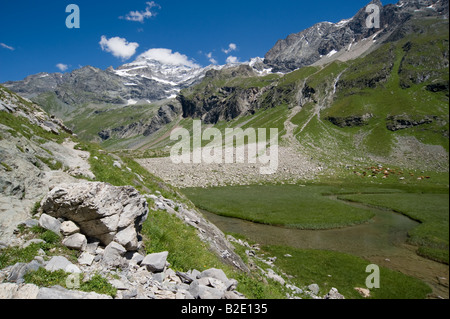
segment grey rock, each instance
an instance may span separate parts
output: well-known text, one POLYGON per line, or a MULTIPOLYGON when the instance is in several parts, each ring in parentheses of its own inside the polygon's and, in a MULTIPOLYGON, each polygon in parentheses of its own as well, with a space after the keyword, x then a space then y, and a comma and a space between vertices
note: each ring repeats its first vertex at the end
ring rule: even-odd
POLYGON ((92 242, 88 242, 86 248, 86 250, 85 251, 95 255, 100 242, 99 241, 96 241, 92 242))
POLYGON ((77 250, 85 250, 87 244, 87 240, 85 235, 79 233, 75 233, 75 234, 65 238, 62 242, 63 245, 69 248, 77 250))
POLYGON ((279 275, 275 273, 272 269, 268 269, 267 273, 267 277, 274 280, 275 281, 279 283, 284 286, 285 284, 285 280, 279 275))
POLYGON ((234 291, 226 291, 224 294, 223 299, 237 300, 238 299, 246 299, 243 296, 234 291))
POLYGON ((109 281, 109 282, 113 287, 119 290, 125 290, 129 289, 128 285, 121 280, 117 279, 113 279, 109 281))
POLYGON ((193 278, 191 278, 188 274, 179 272, 176 272, 176 274, 180 279, 182 283, 188 284, 193 283, 191 282, 195 279, 193 278))
POLYGON ((326 299, 345 299, 345 297, 341 294, 340 294, 336 288, 332 288, 328 294, 323 298, 326 299))
POLYGON ((225 295, 225 291, 203 285, 200 284, 198 280, 194 280, 190 285, 189 289, 189 293, 196 299, 222 299, 225 295))
POLYGON ((131 260, 135 262, 139 265, 140 265, 142 261, 143 261, 145 257, 142 255, 136 252, 134 252, 131 258, 131 260))
POLYGON ((208 269, 202 272, 197 276, 199 279, 202 278, 209 277, 220 280, 221 281, 227 285, 229 284, 229 280, 226 275, 223 271, 222 269, 210 268, 212 269, 208 269))
POLYGON ((102 263, 103 264, 109 267, 117 267, 124 266, 126 263, 124 256, 126 252, 125 248, 119 244, 115 242, 111 242, 105 249, 103 254, 102 263))
POLYGON ((53 271, 64 270, 65 272, 74 273, 81 273, 81 271, 77 266, 73 264, 66 258, 62 256, 55 256, 46 264, 45 269, 49 271, 53 271))
POLYGON ((308 288, 314 295, 318 295, 320 288, 317 284, 312 284, 308 286, 308 288))
POLYGON ((85 251, 85 252, 82 253, 78 259, 78 263, 81 265, 85 265, 90 266, 94 262, 95 256, 91 254, 90 253, 85 251))
POLYGON ((41 265, 38 261, 34 260, 29 263, 18 263, 13 266, 7 278, 9 282, 21 283, 25 282, 23 278, 27 273, 32 272, 38 270, 41 266, 41 265))
POLYGON ((142 266, 146 266, 148 270, 155 273, 162 272, 165 268, 168 255, 168 254, 167 250, 166 252, 156 253, 147 255, 142 261, 141 264, 142 266))
POLYGON ((190 270, 186 273, 190 278, 194 279, 198 279, 201 273, 201 272, 196 269, 192 269, 194 270, 190 270))
POLYGON ((79 228, 74 222, 70 221, 66 221, 61 224, 60 231, 64 236, 69 236, 74 234, 80 232, 80 230, 79 228))
POLYGON ((17 285, 13 283, 0 283, 0 299, 13 299, 18 289, 18 285, 17 285))
POLYGON ((54 286, 49 288, 40 288, 38 293, 35 299, 112 299, 112 297, 106 295, 102 295, 94 292, 84 292, 72 290, 68 290, 60 286, 54 286))
POLYGON ((21 285, 18 289, 13 298, 16 299, 36 299, 37 296, 39 291, 39 287, 33 284, 24 284, 26 285, 21 285))
POLYGON ((138 246, 138 234, 148 214, 148 210, 147 203, 144 197, 140 196, 139 192, 131 186, 120 187, 116 187, 106 183, 83 182, 72 184, 62 184, 54 188, 42 201, 42 208, 45 213, 57 218, 63 218, 73 221, 79 226, 81 231, 84 235, 98 239, 106 246, 115 240, 130 251, 137 250, 138 246))
POLYGON ((42 214, 39 220, 39 226, 43 228, 51 231, 57 234, 61 234, 60 233, 61 222, 59 221, 55 218, 44 213, 45 214, 42 214))
POLYGON ((162 272, 158 272, 160 273, 156 273, 152 275, 152 280, 156 281, 160 283, 164 283, 163 282, 165 278, 165 274, 162 272))
POLYGON ((125 299, 132 299, 137 297, 138 295, 138 290, 136 289, 130 289, 132 290, 127 290, 122 293, 122 298, 125 299))

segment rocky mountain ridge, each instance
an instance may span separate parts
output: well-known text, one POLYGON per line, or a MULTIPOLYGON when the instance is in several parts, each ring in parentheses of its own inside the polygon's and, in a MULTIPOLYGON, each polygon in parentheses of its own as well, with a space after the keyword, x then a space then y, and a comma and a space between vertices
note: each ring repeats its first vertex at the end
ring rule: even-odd
POLYGON ((367 6, 359 10, 354 17, 336 23, 322 22, 298 33, 289 35, 286 39, 278 41, 275 45, 265 56, 265 63, 272 68, 274 72, 289 72, 318 62, 323 59, 329 62, 331 57, 344 50, 349 56, 351 51, 357 51, 358 56, 370 50, 373 44, 388 40, 390 35, 395 32, 407 21, 414 17, 431 17, 440 16, 448 19, 448 1, 442 0, 425 1, 421 0, 403 0, 395 4, 390 4, 383 6, 380 0, 372 0, 369 5, 377 5, 380 9, 380 28, 367 28, 366 19, 372 11, 366 12, 367 6), (360 50, 358 43, 370 37, 371 43, 360 50))

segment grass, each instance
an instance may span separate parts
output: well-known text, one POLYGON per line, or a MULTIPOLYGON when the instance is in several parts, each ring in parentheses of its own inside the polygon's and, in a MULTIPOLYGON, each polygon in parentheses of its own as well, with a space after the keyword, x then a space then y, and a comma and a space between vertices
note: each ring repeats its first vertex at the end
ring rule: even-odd
POLYGON ((219 260, 213 253, 208 250, 207 244, 201 241, 194 228, 187 226, 178 218, 162 211, 151 211, 147 220, 144 224, 141 233, 144 237, 144 245, 147 254, 165 251, 169 251, 168 259, 172 269, 184 272, 194 268, 201 271, 211 268, 217 268, 221 266, 219 260))
POLYGON ((330 181, 326 184, 308 184, 303 187, 296 185, 265 185, 222 187, 204 189, 196 188, 190 188, 182 190, 198 208, 223 216, 237 218, 263 224, 282 226, 301 229, 327 229, 354 225, 366 222, 374 216, 373 212, 347 205, 343 202, 333 200, 323 195, 332 194, 338 194, 339 199, 357 202, 373 206, 380 206, 403 214, 421 223, 410 231, 408 242, 418 247, 417 254, 430 259, 448 264, 449 260, 449 211, 448 190, 445 179, 441 183, 428 181, 418 182, 415 177, 409 179, 403 184, 392 178, 385 180, 383 184, 373 184, 368 181, 364 182, 354 176, 343 180, 330 181))
POLYGON ((78 253, 62 245, 60 236, 39 226, 35 226, 30 229, 21 228, 21 233, 26 240, 35 239, 41 239, 45 241, 45 243, 34 243, 24 248, 11 247, 11 246, 0 251, 0 269, 13 265, 19 262, 27 263, 31 261, 38 255, 38 251, 41 249, 46 253, 46 256, 65 255, 71 262, 76 262, 78 257, 78 253))
POLYGON ((209 249, 208 245, 199 238, 196 231, 193 227, 187 225, 178 218, 163 211, 152 211, 143 226, 141 233, 144 239, 144 246, 147 254, 165 251, 169 251, 168 261, 172 270, 184 272, 194 268, 201 271, 211 268, 216 268, 223 269, 228 278, 235 278, 238 282, 237 290, 242 293, 248 298, 253 299, 282 299, 285 295, 283 287, 274 281, 266 282, 255 271, 248 273, 235 270, 233 267, 226 265, 209 249))
MULTIPOLYGON (((34 284, 40 287, 49 287, 53 286, 58 285, 65 288, 68 288, 66 284, 69 275, 72 275, 62 270, 54 271, 48 271, 41 267, 36 271, 27 273, 24 277, 26 283, 30 284, 34 284)), ((93 277, 86 281, 80 279, 80 286, 76 289, 85 292, 95 292, 101 294, 108 295, 112 297, 115 297, 117 293, 117 289, 110 284, 107 279, 97 274, 93 276, 93 277)))
MULTIPOLYGON (((287 247, 277 246, 265 246, 261 249, 271 255, 277 257, 275 265, 294 277, 292 280, 299 287, 305 286, 315 283, 319 285, 320 289, 319 295, 325 295, 334 287, 348 299, 362 299, 361 295, 353 288, 366 288, 366 279, 370 274, 365 272, 367 266, 371 263, 361 258, 347 254, 337 252, 317 250, 304 250, 287 247), (293 257, 285 257, 286 253, 293 257)), ((380 289, 371 289, 371 298, 376 299, 424 299, 432 290, 426 284, 415 278, 407 276, 399 272, 382 267, 380 267, 380 289)))
MULTIPOLYGON (((297 185, 263 185, 261 186, 241 186, 210 188, 206 189, 200 188, 184 189, 184 193, 197 207, 219 215, 237 218, 264 224, 284 226, 301 229, 326 229, 342 227, 364 223, 371 219, 375 215, 371 211, 354 208, 344 203, 337 202, 322 195, 326 193, 343 191, 338 188, 327 186, 315 186, 301 187, 297 185)), ((350 193, 353 189, 347 189, 350 193)))
POLYGON ((104 129, 112 129, 121 127, 125 127, 132 123, 136 122, 142 119, 151 119, 156 114, 159 107, 156 105, 136 105, 119 107, 110 105, 100 106, 91 105, 88 106, 72 120, 67 121, 67 125, 76 127, 76 132, 83 140, 92 141, 100 140, 98 133, 104 129))
POLYGON ((8 132, 14 137, 21 135, 29 139, 34 139, 32 138, 39 137, 44 139, 47 141, 53 141, 60 144, 68 137, 69 137, 68 133, 62 132, 58 135, 46 131, 39 126, 32 124, 25 118, 20 116, 16 116, 12 114, 2 111, 0 114, 0 123, 11 128, 8 132))

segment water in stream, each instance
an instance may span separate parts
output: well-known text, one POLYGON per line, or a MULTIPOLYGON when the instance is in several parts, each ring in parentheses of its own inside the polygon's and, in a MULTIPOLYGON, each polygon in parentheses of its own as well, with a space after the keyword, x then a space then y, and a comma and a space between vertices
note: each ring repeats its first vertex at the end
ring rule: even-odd
POLYGON ((337 251, 351 254, 362 257, 375 264, 403 272, 408 275, 421 279, 432 287, 434 295, 449 299, 449 287, 438 283, 444 281, 448 282, 449 266, 423 258, 416 254, 416 248, 406 244, 408 231, 415 227, 418 223, 400 214, 355 203, 354 205, 364 206, 364 208, 373 210, 376 214, 374 218, 366 224, 338 229, 324 230, 303 230, 258 224, 238 219, 220 216, 203 211, 205 217, 225 232, 239 233, 256 242, 265 245, 283 245, 301 249, 316 249, 337 251))

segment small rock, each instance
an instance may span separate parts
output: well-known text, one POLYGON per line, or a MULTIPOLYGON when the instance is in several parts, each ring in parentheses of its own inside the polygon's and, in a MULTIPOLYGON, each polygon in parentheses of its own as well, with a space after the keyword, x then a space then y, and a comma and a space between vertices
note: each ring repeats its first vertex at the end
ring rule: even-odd
POLYGON ((356 288, 354 288, 362 297, 367 298, 371 297, 370 290, 365 288, 354 287, 356 288))
POLYGON ((335 300, 344 299, 346 298, 341 294, 340 294, 336 288, 332 288, 328 294, 323 298, 326 299, 337 299, 335 300))
POLYGON ((319 291, 320 291, 320 287, 316 284, 312 284, 308 286, 308 288, 314 295, 318 295, 319 291))
POLYGON ((162 272, 165 268, 168 255, 168 254, 167 250, 166 252, 157 253, 148 255, 142 260, 141 264, 142 266, 146 266, 148 270, 155 273, 162 272))
MULTIPOLYGON (((267 273, 267 277, 279 283, 284 286, 285 285, 285 281, 280 275, 276 274, 273 270, 269 268, 267 273)), ((315 294, 317 294, 316 292, 315 294)))
POLYGON ((70 221, 66 221, 61 224, 60 231, 64 236, 69 236, 80 232, 80 229, 74 222, 70 221))
POLYGON ((42 214, 39 220, 39 226, 43 228, 51 231, 57 234, 61 234, 60 233, 61 222, 60 222, 55 218, 46 214, 42 214))
POLYGON ((68 290, 60 286, 55 286, 48 288, 44 287, 39 289, 39 292, 35 299, 73 299, 71 300, 78 299, 112 299, 112 297, 106 295, 102 295, 94 292, 84 292, 72 290, 68 290))
POLYGON ((60 256, 55 256, 50 259, 50 260, 44 268, 48 271, 54 271, 63 270, 67 272, 74 273, 81 273, 81 271, 78 267, 74 265, 68 260, 64 257, 60 256))
POLYGON ((79 258, 78 257, 78 262, 80 265, 84 265, 91 266, 95 258, 95 256, 87 252, 83 252, 79 258))
POLYGON ((38 270, 41 266, 41 265, 38 261, 34 260, 29 263, 18 263, 13 266, 9 275, 6 279, 10 282, 21 283, 25 282, 23 278, 27 273, 38 270))
POLYGON ((123 266, 125 263, 125 259, 122 257, 126 254, 126 249, 122 246, 119 244, 115 242, 111 242, 105 249, 103 255, 102 263, 107 266, 110 267, 116 267, 123 266))
POLYGON ((223 270, 219 269, 212 268, 207 270, 206 270, 201 273, 196 277, 200 279, 200 278, 209 277, 214 278, 220 280, 226 284, 228 285, 229 281, 229 280, 223 270))
POLYGON ((76 233, 66 238, 62 241, 63 245, 71 249, 80 250, 85 250, 87 244, 87 240, 84 234, 76 233))
POLYGON ((122 168, 121 163, 117 161, 114 161, 113 166, 120 169, 122 168))

